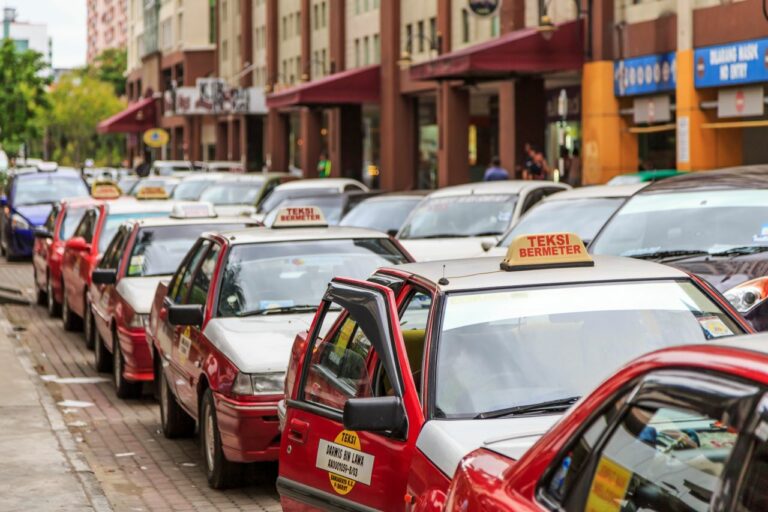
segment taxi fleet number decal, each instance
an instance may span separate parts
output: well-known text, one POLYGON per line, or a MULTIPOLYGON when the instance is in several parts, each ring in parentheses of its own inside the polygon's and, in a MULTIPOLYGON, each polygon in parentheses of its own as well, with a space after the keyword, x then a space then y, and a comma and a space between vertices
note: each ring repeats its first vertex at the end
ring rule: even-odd
POLYGON ((370 485, 375 456, 362 452, 359 437, 355 432, 344 430, 337 435, 333 442, 322 439, 319 442, 316 463, 317 468, 328 471, 330 483, 335 492, 342 495, 349 494, 357 481, 366 485, 370 485))

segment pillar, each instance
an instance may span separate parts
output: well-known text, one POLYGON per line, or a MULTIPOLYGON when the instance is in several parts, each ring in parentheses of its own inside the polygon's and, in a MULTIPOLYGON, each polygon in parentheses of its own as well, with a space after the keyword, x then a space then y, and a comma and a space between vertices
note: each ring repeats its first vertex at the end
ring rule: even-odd
POLYGON ((442 187, 466 183, 469 181, 469 142, 468 138, 470 107, 470 94, 466 88, 453 86, 450 82, 440 82, 438 96, 438 114, 439 136, 438 163, 438 186, 442 187))
POLYGON ((271 172, 288 172, 288 167, 289 152, 288 144, 290 127, 287 115, 280 113, 278 110, 270 109, 267 118, 267 154, 266 158, 268 167, 271 172))
POLYGON ((222 119, 218 119, 216 123, 216 160, 227 160, 228 142, 228 129, 227 122, 222 119))
MULTIPOLYGON (((243 68, 249 65, 253 64, 253 27, 252 23, 253 19, 253 0, 240 0, 240 53, 241 59, 240 63, 243 68)), ((239 84, 243 87, 251 87, 253 83, 253 71, 241 75, 239 84)))
POLYGON ((317 178, 317 168, 321 146, 322 110, 313 108, 304 108, 301 112, 301 132, 300 136, 302 141, 301 152, 300 156, 301 162, 301 166, 305 178, 317 178))
MULTIPOLYGON (((330 0, 328 5, 329 27, 329 72, 333 73, 342 71, 346 69, 346 0, 330 0)), ((390 2, 381 2, 383 4, 390 2)))
POLYGON ((363 160, 362 105, 346 105, 330 111, 329 120, 329 156, 331 160, 331 176, 361 179, 363 160))

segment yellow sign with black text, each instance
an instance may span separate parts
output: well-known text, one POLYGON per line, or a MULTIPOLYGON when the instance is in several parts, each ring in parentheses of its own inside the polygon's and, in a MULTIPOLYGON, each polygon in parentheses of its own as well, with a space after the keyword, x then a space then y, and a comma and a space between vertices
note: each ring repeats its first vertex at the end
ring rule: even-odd
POLYGON ((153 128, 144 132, 143 137, 143 142, 148 146, 155 148, 159 148, 165 146, 169 141, 169 135, 167 131, 161 128, 153 128))
POLYGON ((316 462, 316 468, 328 471, 329 478, 331 486, 337 494, 344 495, 349 494, 357 483, 367 485, 371 484, 372 473, 375 457, 371 454, 361 451, 361 444, 358 434, 353 431, 343 430, 336 437, 333 442, 323 439, 319 440, 316 462))

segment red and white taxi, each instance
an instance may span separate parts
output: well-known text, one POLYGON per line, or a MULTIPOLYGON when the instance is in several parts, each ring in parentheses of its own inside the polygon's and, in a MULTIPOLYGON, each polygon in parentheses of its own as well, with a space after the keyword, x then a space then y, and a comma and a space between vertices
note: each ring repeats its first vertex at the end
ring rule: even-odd
POLYGON ((211 203, 180 203, 175 205, 170 217, 151 218, 126 222, 118 230, 92 275, 85 317, 85 337, 95 341, 95 367, 100 372, 113 372, 117 395, 123 399, 140 396, 143 382, 153 381, 153 366, 150 347, 147 343, 145 329, 156 288, 161 279, 168 278, 174 273, 186 254, 201 234, 210 231, 224 231, 256 226, 257 222, 239 218, 217 218, 211 203))
MULTIPOLYGON (((87 294, 92 272, 115 233, 123 222, 133 219, 162 216, 168 216, 174 203, 167 201, 122 199, 117 201, 100 203, 88 208, 65 246, 61 264, 63 289, 62 306, 62 317, 65 329, 72 330, 80 328, 86 312, 87 294)), ((93 348, 93 336, 85 341, 89 348, 93 348)))
POLYGON ((219 488, 235 485, 240 481, 243 467, 240 463, 273 460, 278 456, 280 438, 276 405, 283 396, 285 373, 292 343, 297 333, 309 327, 318 303, 332 277, 341 273, 363 278, 382 265, 411 261, 396 241, 379 232, 350 228, 327 227, 318 208, 286 208, 272 227, 205 235, 193 247, 170 282, 158 286, 147 330, 148 338, 154 347, 163 432, 168 438, 192 434, 198 423, 208 480, 212 487, 219 488))
POLYGON ((543 512, 548 511, 768 511, 768 337, 764 334, 730 339, 705 345, 679 347, 657 351, 637 359, 604 382, 521 457, 500 447, 518 442, 520 437, 511 431, 465 457, 457 469, 444 507, 450 512, 477 511, 543 512))
POLYGON ((516 457, 525 452, 569 407, 607 375, 636 356, 657 348, 750 332, 750 328, 721 296, 695 277, 662 265, 613 257, 590 257, 576 234, 560 233, 519 237, 511 246, 505 261, 489 258, 411 264, 378 270, 367 282, 337 277, 328 288, 309 332, 296 338, 286 379, 286 405, 277 484, 284 510, 331 509, 396 511, 441 505, 460 459, 479 447, 492 445, 516 457))

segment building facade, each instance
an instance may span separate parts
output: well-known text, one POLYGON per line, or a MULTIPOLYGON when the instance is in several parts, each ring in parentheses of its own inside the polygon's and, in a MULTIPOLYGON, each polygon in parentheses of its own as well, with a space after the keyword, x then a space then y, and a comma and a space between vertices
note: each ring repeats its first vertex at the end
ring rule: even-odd
POLYGON ((32 50, 41 54, 47 63, 51 64, 51 41, 48 36, 47 25, 39 23, 34 23, 18 20, 16 7, 5 7, 3 10, 3 39, 12 39, 18 50, 32 50))
POLYGON ((128 0, 87 0, 87 63, 92 63, 97 56, 108 48, 125 48, 127 40, 128 31, 127 26, 128 0))

